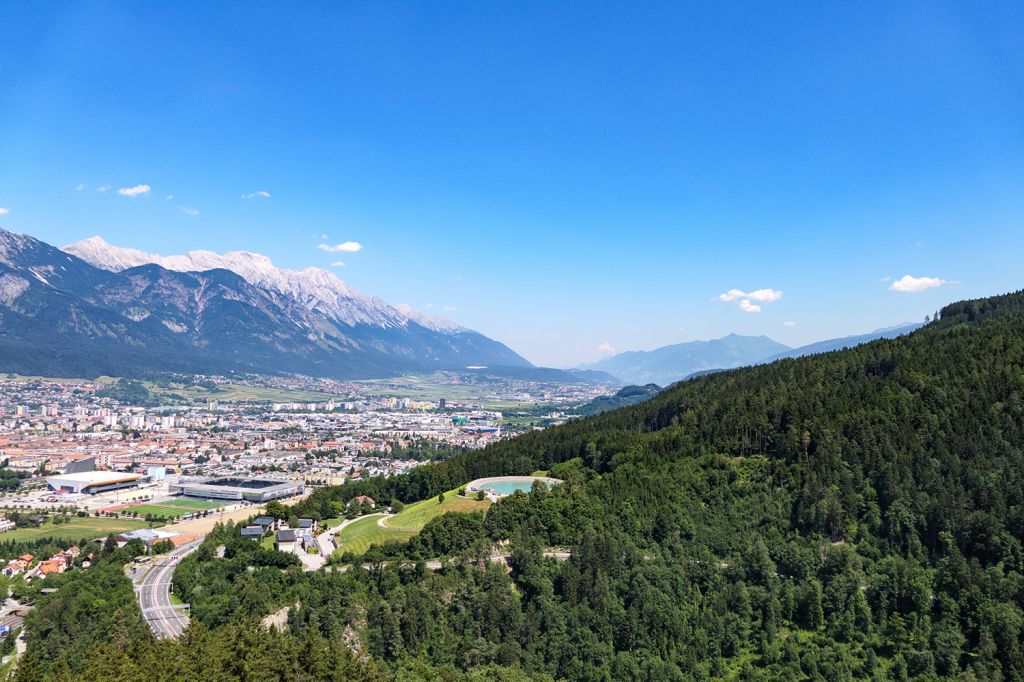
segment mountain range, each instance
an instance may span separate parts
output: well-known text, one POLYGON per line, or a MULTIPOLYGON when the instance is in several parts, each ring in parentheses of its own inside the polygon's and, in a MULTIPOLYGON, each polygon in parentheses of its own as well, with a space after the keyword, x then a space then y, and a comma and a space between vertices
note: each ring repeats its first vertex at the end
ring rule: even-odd
POLYGON ((744 336, 733 334, 715 340, 686 342, 664 346, 650 351, 627 351, 581 367, 606 372, 628 384, 655 384, 666 386, 692 376, 787 358, 793 358, 839 350, 883 338, 894 338, 918 329, 922 324, 905 323, 864 334, 825 340, 795 348, 788 347, 766 336, 744 336))
POLYGON ((220 254, 204 251, 166 257, 114 246, 96 237, 59 249, 27 235, 0 230, 0 370, 25 374, 92 376, 103 374, 130 376, 165 371, 196 373, 254 372, 263 374, 289 372, 341 378, 375 378, 407 373, 478 366, 529 374, 535 367, 503 344, 448 320, 429 317, 406 306, 394 307, 352 289, 332 273, 314 267, 296 271, 275 267, 266 256, 243 251, 220 254))
POLYGON ((729 335, 720 339, 676 344, 649 351, 630 351, 572 370, 538 368, 500 342, 446 319, 428 316, 407 305, 391 305, 353 289, 329 271, 317 268, 290 270, 276 267, 267 256, 242 250, 221 254, 203 250, 168 256, 112 245, 96 236, 59 249, 34 238, 0 229, 0 371, 24 374, 93 376, 102 374, 137 376, 170 371, 186 373, 297 373, 338 378, 375 378, 440 370, 470 371, 564 383, 647 384, 668 385, 689 376, 784 358, 825 352, 907 333, 920 325, 901 325, 861 335, 823 341, 794 349, 764 336, 729 335))
POLYGON ((720 339, 688 342, 661 347, 650 351, 627 351, 584 366, 582 368, 607 372, 629 384, 643 385, 652 383, 665 386, 702 371, 724 369, 753 364, 792 349, 765 336, 745 336, 731 334, 720 339))

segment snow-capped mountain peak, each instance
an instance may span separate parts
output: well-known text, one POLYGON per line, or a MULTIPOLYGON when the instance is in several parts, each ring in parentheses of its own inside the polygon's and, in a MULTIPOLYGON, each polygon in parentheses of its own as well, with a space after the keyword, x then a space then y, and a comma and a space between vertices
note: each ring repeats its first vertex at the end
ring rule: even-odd
POLYGON ((193 250, 181 255, 165 256, 113 245, 97 236, 66 246, 63 250, 105 270, 116 272, 141 265, 155 263, 169 270, 184 272, 199 272, 215 269, 225 269, 233 272, 255 286, 293 298, 311 311, 317 311, 333 321, 351 326, 365 324, 383 327, 405 326, 410 319, 433 330, 450 332, 460 328, 449 321, 432 321, 429 326, 417 319, 434 320, 415 311, 415 315, 400 311, 377 298, 365 295, 352 288, 331 272, 320 268, 310 267, 300 270, 289 270, 275 266, 267 256, 249 251, 234 251, 221 254, 205 250, 193 250))
POLYGON ((331 272, 318 268, 280 269, 265 255, 242 251, 221 254, 199 250, 169 257, 115 246, 95 237, 61 250, 28 235, 0 230, 0 309, 6 353, 0 354, 0 370, 48 376, 140 375, 151 372, 212 373, 240 372, 291 373, 340 378, 375 378, 476 366, 530 369, 530 363, 503 344, 481 334, 423 316, 408 307, 402 311, 352 289, 331 272))
POLYGON ((452 333, 465 330, 455 321, 446 318, 429 316, 415 309, 408 304, 403 303, 395 306, 396 310, 408 318, 414 321, 422 326, 439 332, 452 333))

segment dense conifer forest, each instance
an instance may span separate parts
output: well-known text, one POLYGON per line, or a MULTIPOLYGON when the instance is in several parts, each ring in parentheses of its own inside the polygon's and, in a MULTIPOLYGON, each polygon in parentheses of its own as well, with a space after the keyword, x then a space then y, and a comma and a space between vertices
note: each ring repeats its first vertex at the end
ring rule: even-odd
POLYGON ((1024 680, 1024 293, 948 305, 938 319, 913 334, 841 351, 704 376, 671 387, 648 401, 419 467, 409 475, 320 490, 291 512, 331 518, 356 494, 409 502, 437 495, 478 477, 546 470, 566 483, 553 489, 513 495, 482 513, 436 517, 412 543, 374 548, 352 569, 303 573, 293 560, 238 537, 236 528, 220 527, 177 569, 176 594, 191 603, 194 623, 179 642, 154 641, 143 625, 128 580, 120 572, 124 551, 107 550, 93 569, 67 575, 57 593, 42 597, 27 621, 29 646, 15 679, 168 680, 502 680, 907 679, 1024 680), (261 628, 261 618, 287 608, 283 631, 261 628), (512 554, 508 564, 486 560, 498 546, 512 554), (556 546, 572 551, 567 562, 543 555, 556 546), (442 570, 428 570, 425 558, 446 557, 442 570))

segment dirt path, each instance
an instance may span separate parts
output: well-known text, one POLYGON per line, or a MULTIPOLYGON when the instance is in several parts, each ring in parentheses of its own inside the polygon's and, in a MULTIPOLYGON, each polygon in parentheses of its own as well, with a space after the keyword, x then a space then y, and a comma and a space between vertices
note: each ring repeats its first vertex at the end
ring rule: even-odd
MULTIPOLYGON (((225 512, 215 511, 208 517, 173 523, 163 526, 159 530, 188 535, 204 536, 210 532, 216 523, 229 521, 236 522, 245 520, 250 517, 263 514, 265 510, 265 504, 256 506, 247 506, 240 509, 225 512)), ((285 505, 289 506, 303 500, 311 494, 312 490, 308 490, 299 496, 281 500, 285 505)))
POLYGON ((265 509, 263 505, 248 507, 228 512, 214 513, 207 517, 174 523, 160 528, 160 530, 189 535, 204 536, 210 532, 216 523, 229 521, 236 522, 244 520, 255 515, 262 514, 265 509))

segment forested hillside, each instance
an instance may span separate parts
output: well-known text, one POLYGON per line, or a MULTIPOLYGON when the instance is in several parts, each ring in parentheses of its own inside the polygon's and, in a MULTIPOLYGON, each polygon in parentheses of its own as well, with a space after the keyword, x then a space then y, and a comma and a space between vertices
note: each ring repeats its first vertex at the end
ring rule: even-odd
MULTIPOLYGON (((409 475, 318 491, 293 511, 326 519, 357 494, 409 502, 436 495, 480 476, 548 470, 566 483, 550 491, 514 495, 491 506, 485 516, 449 514, 430 521, 419 540, 372 550, 353 571, 304 574, 222 527, 178 571, 174 582, 199 622, 180 643, 152 643, 143 631, 128 645, 85 627, 93 651, 80 662, 56 663, 51 631, 29 622, 31 666, 20 669, 17 680, 32 680, 56 673, 114 680, 184 679, 196 660, 217 660, 210 652, 239 659, 216 668, 219 679, 317 679, 326 661, 345 668, 348 679, 493 679, 646 680, 733 679, 919 679, 1024 680, 1024 293, 949 305, 937 321, 910 335, 841 351, 705 376, 668 388, 649 401, 417 468, 409 475), (289 606, 285 633, 268 635, 254 625, 267 613, 289 606), (511 549, 510 571, 482 560, 498 542, 511 549), (430 572, 420 559, 448 554, 447 568, 430 572), (545 547, 570 547, 568 562, 543 557, 545 547), (153 660, 122 673, 107 660, 153 660), (265 670, 245 664, 264 651, 274 652, 265 670), (221 543, 228 547, 223 560, 212 550, 221 543)), ((76 598, 61 594, 70 615, 76 598)), ((126 580, 108 589, 131 592, 126 580)))

